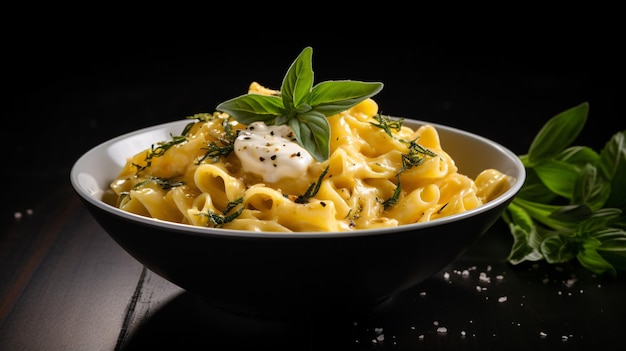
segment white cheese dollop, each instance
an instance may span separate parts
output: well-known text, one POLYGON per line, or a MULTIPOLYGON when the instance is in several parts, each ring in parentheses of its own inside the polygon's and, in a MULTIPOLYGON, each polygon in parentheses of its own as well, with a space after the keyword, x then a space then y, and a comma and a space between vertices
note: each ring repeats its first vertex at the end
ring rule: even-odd
POLYGON ((253 122, 245 130, 240 132, 234 143, 234 151, 241 162, 242 168, 246 171, 260 176, 267 182, 274 183, 283 178, 298 178, 306 174, 308 168, 314 160, 310 153, 297 143, 293 131, 286 125, 267 125, 262 122, 253 122))

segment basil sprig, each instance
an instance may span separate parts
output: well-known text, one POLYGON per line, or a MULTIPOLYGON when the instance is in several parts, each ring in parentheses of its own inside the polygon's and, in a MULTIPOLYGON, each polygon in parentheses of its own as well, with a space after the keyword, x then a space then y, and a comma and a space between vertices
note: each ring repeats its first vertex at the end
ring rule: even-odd
POLYGON ((626 130, 615 133, 599 153, 586 146, 570 146, 582 130, 587 119, 589 103, 583 103, 558 114, 548 120, 531 143, 528 154, 519 156, 524 164, 527 174, 526 181, 518 194, 504 212, 502 217, 509 227, 514 240, 508 259, 513 264, 544 259, 550 263, 561 263, 576 259, 584 267, 592 272, 616 275, 618 271, 626 271, 626 181, 626 130))
POLYGON ((330 152, 330 127, 327 117, 344 111, 373 96, 382 90, 383 84, 379 82, 364 82, 348 80, 334 81, 326 81, 313 86, 314 76, 312 68, 312 47, 306 47, 291 65, 283 80, 280 91, 280 96, 274 96, 255 94, 246 94, 221 103, 217 106, 215 110, 227 113, 239 122, 248 125, 254 122, 261 121, 269 125, 282 125, 287 124, 293 131, 299 144, 304 148, 317 160, 321 162, 328 159, 330 152))

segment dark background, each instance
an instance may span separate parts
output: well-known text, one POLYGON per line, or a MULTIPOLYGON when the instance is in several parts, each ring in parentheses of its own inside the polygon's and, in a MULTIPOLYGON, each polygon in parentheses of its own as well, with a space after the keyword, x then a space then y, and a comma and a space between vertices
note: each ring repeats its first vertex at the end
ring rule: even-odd
POLYGON ((20 198, 20 185, 36 183, 51 176, 67 183, 71 165, 85 151, 109 138, 147 126, 180 119, 198 112, 212 112, 218 103, 246 92, 252 80, 277 90, 289 66, 305 46, 312 46, 315 81, 346 79, 383 82, 386 86, 375 98, 384 114, 430 121, 465 129, 495 140, 518 154, 526 153, 533 138, 547 119, 560 112, 584 102, 590 102, 589 120, 577 143, 591 146, 599 150, 614 133, 625 126, 623 113, 618 108, 618 87, 623 84, 620 25, 603 22, 592 27, 585 18, 562 17, 559 22, 544 21, 541 28, 531 17, 505 27, 508 18, 502 18, 496 26, 478 22, 476 27, 451 21, 418 28, 405 20, 403 28, 369 22, 335 23, 329 18, 321 28, 312 27, 308 33, 292 32, 280 20, 274 23, 207 20, 187 32, 164 29, 165 22, 132 30, 120 28, 114 18, 92 24, 89 18, 74 22, 50 21, 37 25, 38 30, 6 35, 3 43, 5 104, 1 138, 3 154, 3 183, 8 185, 5 194, 12 199, 20 198))
MULTIPOLYGON (((480 9, 492 22, 461 11, 465 22, 448 16, 458 5, 444 3, 440 12, 424 9, 425 4, 414 3, 412 8, 395 8, 393 15, 379 11, 379 5, 358 5, 365 13, 340 14, 327 7, 321 16, 304 11, 296 15, 245 12, 249 5, 234 3, 241 11, 190 9, 184 16, 173 11, 159 18, 149 11, 132 14, 112 4, 90 4, 90 8, 72 7, 63 18, 56 13, 29 3, 30 8, 19 14, 7 7, 1 33, 3 101, 0 134, 3 208, 0 229, 6 288, 11 293, 3 309, 9 345, 31 344, 54 339, 50 348, 81 340, 110 343, 127 324, 140 332, 126 338, 130 349, 173 339, 184 345, 199 340, 206 345, 241 337, 240 326, 231 326, 188 293, 169 301, 162 300, 172 290, 154 280, 145 288, 145 304, 123 316, 115 313, 126 309, 136 276, 131 273, 137 268, 84 211, 77 199, 59 198, 71 195, 68 172, 78 157, 92 147, 117 135, 201 112, 211 112, 219 102, 245 93, 252 80, 278 90, 288 66, 306 45, 312 46, 315 81, 346 79, 384 82, 385 88, 375 98, 383 113, 455 126, 491 138, 519 154, 526 152, 535 134, 551 116, 586 101, 590 103, 589 120, 576 143, 600 149, 613 134, 626 126, 622 109, 624 59, 621 11, 605 8, 594 14, 585 3, 549 14, 529 3, 509 4, 514 9, 480 9), (25 214, 20 222, 13 213, 25 214), (199 19, 187 18, 194 11, 199 19), (114 323, 126 317, 124 325, 114 323), (233 334, 222 335, 224 328, 233 334)), ((454 286, 437 275, 420 287, 429 294, 404 311, 384 320, 388 346, 399 351, 394 342, 425 349, 464 348, 521 350, 589 349, 620 345, 624 323, 623 280, 597 277, 575 265, 508 265, 505 260, 511 239, 502 221, 466 254, 449 267, 451 272, 478 264, 479 271, 493 265, 493 272, 507 271, 506 283, 491 285, 488 294, 473 294, 479 281, 453 276, 454 286), (415 330, 434 330, 432 320, 450 320, 450 336, 431 335, 419 342, 415 330), (569 295, 561 295, 562 283, 574 275, 580 279, 569 295), (454 330, 475 330, 478 338, 463 339, 454 330), (509 296, 508 304, 487 305, 501 296, 509 296), (538 334, 545 329, 550 335, 543 340, 538 334), (465 325, 469 319, 481 321, 474 326, 465 325), (572 338, 564 343, 561 338, 571 334, 572 338)), ((348 342, 346 349, 361 345, 382 350, 370 342, 379 323, 332 330, 325 324, 309 336, 324 349, 337 349, 336 340, 348 342)), ((303 9, 321 4, 297 3, 303 9)), ((169 3, 160 10, 172 11, 169 3)))

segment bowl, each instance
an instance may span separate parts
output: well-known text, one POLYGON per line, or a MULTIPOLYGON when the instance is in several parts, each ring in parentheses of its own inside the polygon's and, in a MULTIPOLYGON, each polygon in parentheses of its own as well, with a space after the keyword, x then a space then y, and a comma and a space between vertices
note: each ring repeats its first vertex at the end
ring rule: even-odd
POLYGON ((515 154, 498 143, 472 133, 436 123, 404 119, 404 124, 415 129, 426 122, 437 128, 443 148, 455 159, 460 172, 473 178, 483 169, 495 168, 515 179, 509 189, 495 199, 472 210, 427 222, 405 225, 394 228, 359 230, 347 232, 304 232, 290 233, 252 232, 193 226, 163 221, 128 213, 106 203, 103 198, 128 156, 180 132, 189 121, 184 119, 139 130, 111 139, 89 150, 76 161, 71 170, 70 179, 74 189, 98 223, 120 246, 145 267, 187 291, 200 296, 209 303, 230 311, 254 315, 279 316, 305 311, 361 311, 382 304, 436 274, 456 259, 493 225, 520 189, 526 176, 523 164, 515 154))

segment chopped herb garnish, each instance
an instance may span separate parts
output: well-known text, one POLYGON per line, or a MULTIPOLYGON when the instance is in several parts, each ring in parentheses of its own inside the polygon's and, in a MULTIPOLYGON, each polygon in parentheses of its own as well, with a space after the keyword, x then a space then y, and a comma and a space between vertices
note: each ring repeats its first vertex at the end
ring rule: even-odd
POLYGON ((397 185, 392 196, 388 199, 384 201, 383 202, 383 208, 386 209, 388 208, 396 205, 399 199, 399 197, 401 193, 401 187, 400 176, 398 173, 397 178, 397 185))
POLYGON ((239 198, 234 201, 229 202, 224 210, 224 213, 228 213, 234 208, 239 205, 243 203, 243 197, 242 197, 240 198, 239 198))
POLYGON ((221 227, 225 224, 230 222, 237 218, 242 213, 246 206, 241 206, 238 210, 230 214, 227 214, 237 206, 244 202, 242 197, 238 199, 228 203, 224 211, 224 215, 221 215, 211 210, 208 210, 207 213, 203 213, 201 214, 209 218, 208 219, 207 227, 210 223, 214 227, 221 227))
MULTIPOLYGON (((409 141, 400 140, 403 142, 408 144, 408 152, 402 155, 402 166, 397 175, 397 185, 392 197, 382 202, 384 210, 396 205, 401 194, 401 185, 400 176, 404 171, 422 164, 426 157, 437 157, 438 155, 432 151, 423 147, 417 143, 417 140, 409 141)), ((389 134, 392 125, 394 129, 402 127, 400 125, 389 124, 388 120, 380 118, 380 119, 377 118, 380 124, 375 126, 380 127, 389 134), (381 127, 382 124, 386 127, 381 127)), ((393 134, 390 135, 395 138, 393 134)))
POLYGON ((205 160, 210 159, 215 162, 222 156, 226 156, 231 153, 234 149, 234 144, 220 145, 213 141, 214 142, 210 142, 208 146, 202 149, 208 151, 196 161, 196 164, 199 164, 205 160))
POLYGON ((167 190, 176 187, 184 185, 184 182, 171 179, 172 178, 166 178, 156 177, 150 176, 149 178, 136 184, 132 188, 132 190, 136 190, 144 186, 149 183, 154 183, 161 187, 162 189, 167 190))
POLYGON ((402 155, 402 167, 399 173, 411 168, 418 166, 424 162, 426 156, 433 157, 437 157, 438 155, 432 151, 423 147, 414 140, 409 142, 408 149, 408 153, 402 155))
POLYGON ((385 131, 385 133, 394 138, 393 129, 398 133, 401 129, 403 123, 402 119, 394 120, 389 116, 378 114, 372 117, 379 123, 369 122, 373 125, 385 131))
MULTIPOLYGON (((230 123, 231 121, 231 117, 223 118, 222 125, 224 131, 222 135, 215 136, 219 143, 215 141, 211 141, 208 146, 202 149, 208 151, 196 161, 196 164, 200 164, 202 162, 207 159, 211 159, 213 162, 217 162, 218 158, 224 156, 228 156, 234 149, 234 144, 237 134, 230 123)), ((209 115, 212 117, 214 115, 209 115)))
POLYGON ((297 203, 303 204, 308 203, 309 199, 315 196, 319 190, 320 187, 323 179, 327 173, 329 169, 328 165, 318 178, 317 182, 313 182, 309 187, 305 193, 305 194, 298 196, 295 200, 296 204, 297 203))
POLYGON ((201 122, 208 122, 216 118, 216 114, 212 113, 196 113, 196 114, 189 116, 185 117, 188 119, 195 119, 201 122))
POLYGON ((146 151, 146 158, 145 156, 146 165, 140 165, 133 163, 133 164, 137 169, 136 174, 151 166, 152 160, 155 157, 159 157, 163 155, 167 150, 174 146, 182 143, 188 140, 186 135, 181 135, 179 136, 172 136, 172 140, 165 142, 158 142, 156 148, 154 144, 152 144, 150 149, 146 151))

